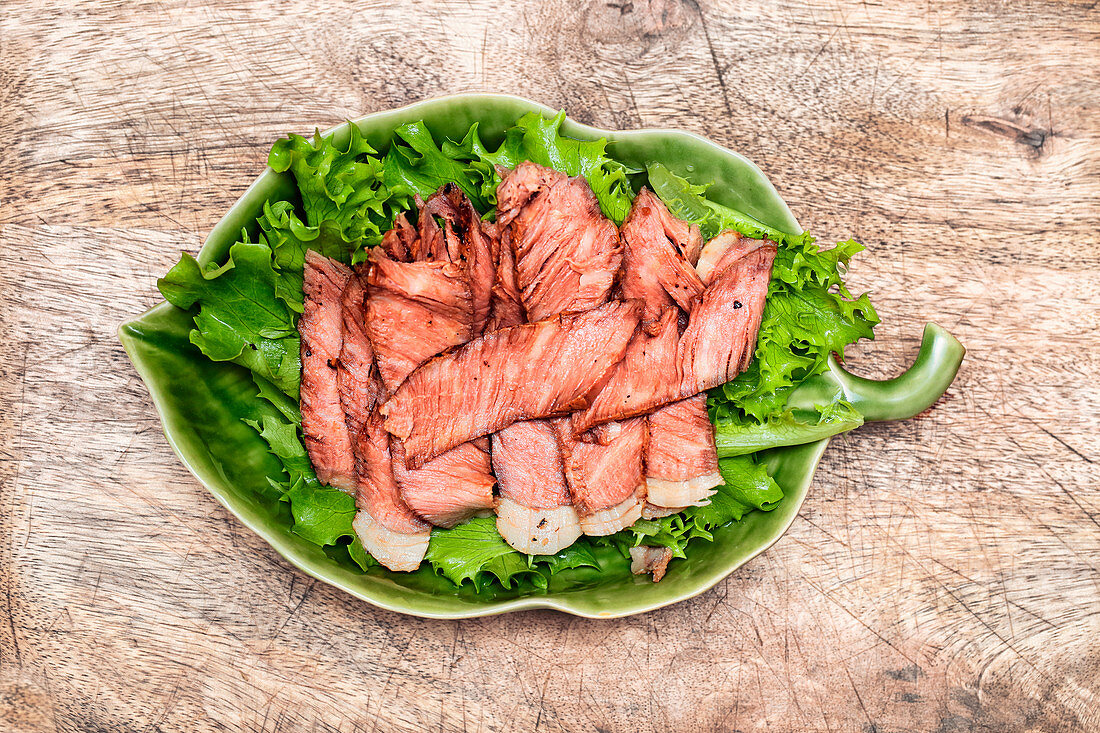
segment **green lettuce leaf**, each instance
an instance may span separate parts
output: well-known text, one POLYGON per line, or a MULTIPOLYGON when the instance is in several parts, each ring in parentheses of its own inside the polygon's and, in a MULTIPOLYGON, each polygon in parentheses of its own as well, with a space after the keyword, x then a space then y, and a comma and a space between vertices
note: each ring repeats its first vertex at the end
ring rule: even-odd
POLYGON ((535 112, 526 114, 506 133, 503 141, 496 151, 490 151, 483 145, 476 124, 460 144, 445 143, 441 151, 448 157, 469 161, 469 174, 475 182, 479 181, 478 188, 483 201, 496 205, 495 191, 500 180, 497 167, 512 168, 520 162, 528 160, 574 176, 585 176, 605 215, 620 225, 629 211, 633 196, 629 176, 638 171, 610 158, 606 153, 607 140, 583 141, 561 135, 560 129, 566 115, 563 111, 550 120, 535 112))
POLYGON ((838 395, 832 403, 816 405, 811 409, 789 408, 781 412, 770 414, 761 422, 727 412, 726 416, 716 420, 715 440, 719 457, 738 456, 776 447, 801 444, 828 437, 860 427, 865 419, 853 406, 838 395))
POLYGON ((352 545, 347 548, 351 558, 364 569, 371 565, 363 558, 366 554, 354 533, 352 524, 356 511, 355 499, 345 492, 321 484, 309 459, 300 434, 300 415, 295 404, 293 410, 289 409, 284 395, 260 378, 254 376, 262 397, 270 401, 281 415, 264 415, 258 420, 246 419, 242 420, 255 429, 269 446, 269 451, 282 462, 287 478, 282 482, 272 481, 273 486, 280 491, 283 500, 290 503, 294 532, 311 542, 324 546, 340 544, 345 538, 352 537, 352 545))
POLYGON ((489 207, 497 204, 496 191, 500 181, 497 167, 512 168, 524 159, 521 154, 523 131, 517 127, 509 128, 501 144, 496 151, 489 150, 482 142, 479 131, 479 124, 475 122, 463 140, 458 143, 448 140, 444 141, 441 147, 443 154, 452 159, 466 162, 467 166, 466 172, 470 179, 478 188, 480 197, 489 207))
POLYGON ((581 540, 553 555, 532 556, 533 562, 544 565, 547 573, 552 575, 562 570, 584 567, 600 568, 599 562, 587 543, 581 540))
POLYGON ((241 242, 231 247, 227 264, 204 271, 193 257, 185 253, 177 264, 158 283, 158 288, 167 301, 182 309, 199 308, 190 340, 211 360, 236 362, 267 380, 297 399, 300 376, 299 342, 294 311, 276 293, 279 276, 273 266, 271 249, 266 244, 241 242))
POLYGON ((515 550, 504 541, 497 531, 494 517, 481 517, 472 519, 449 530, 433 529, 431 538, 425 558, 437 571, 457 585, 471 579, 479 589, 489 580, 486 576, 490 575, 505 588, 511 588, 516 576, 538 574, 529 561, 528 556, 515 550))
POLYGON ((298 401, 290 397, 272 383, 253 371, 252 378, 259 391, 259 396, 273 405, 282 416, 297 426, 301 426, 301 414, 298 401))
POLYGON ((709 531, 733 521, 739 521, 751 510, 772 511, 783 498, 783 491, 768 473, 764 464, 755 462, 751 456, 738 456, 719 460, 719 468, 725 482, 716 492, 707 506, 692 507, 684 511, 685 519, 700 529, 709 531))
POLYGON ((470 580, 478 590, 496 582, 505 588, 511 588, 516 582, 525 581, 540 589, 546 589, 549 576, 562 570, 581 567, 601 567, 583 538, 555 555, 535 556, 522 553, 509 546, 497 532, 495 517, 477 517, 448 530, 434 529, 425 558, 436 571, 458 585, 470 580))
POLYGON ((355 501, 352 496, 338 489, 320 485, 317 481, 297 480, 283 496, 290 504, 294 520, 293 531, 309 541, 322 546, 337 544, 343 537, 355 537, 352 525, 356 511, 355 501))
POLYGON ((299 426, 292 422, 285 421, 273 416, 265 416, 258 420, 244 419, 244 422, 257 431, 269 446, 269 451, 281 461, 288 476, 290 485, 301 483, 319 486, 320 485, 299 434, 299 426))
POLYGON ((414 191, 425 199, 449 181, 459 186, 479 211, 484 211, 488 205, 483 195, 479 177, 470 175, 467 163, 454 155, 450 155, 438 146, 431 134, 421 121, 400 125, 395 131, 396 136, 405 143, 392 145, 385 158, 385 179, 390 188, 414 191))
MULTIPOLYGON (((323 138, 316 132, 312 141, 294 134, 276 142, 269 155, 268 165, 278 172, 290 171, 297 181, 307 228, 323 230, 327 221, 330 232, 323 235, 330 238, 337 231, 345 243, 344 248, 354 253, 353 261, 361 261, 364 257, 362 248, 376 245, 381 241, 382 235, 392 224, 394 216, 412 205, 412 190, 398 181, 387 180, 385 162, 362 136, 358 128, 352 124, 347 147, 342 148, 336 144, 333 135, 323 138)), ((323 231, 313 236, 320 237, 323 231)))
POLYGON ((783 498, 782 490, 767 472, 765 464, 757 464, 751 455, 720 459, 719 466, 725 483, 717 488, 709 504, 699 507, 690 507, 681 513, 654 520, 639 519, 634 525, 608 537, 586 538, 593 543, 614 546, 625 556, 629 556, 629 548, 641 545, 670 548, 673 558, 684 558, 689 543, 698 537, 709 541, 713 539, 712 530, 740 519, 753 510, 772 511, 783 498))
POLYGON ((690 539, 692 539, 691 526, 685 522, 685 517, 680 513, 658 519, 640 519, 630 527, 610 536, 610 543, 617 547, 625 556, 629 556, 628 549, 641 545, 666 547, 671 549, 674 558, 685 558, 685 550, 690 539))
POLYGON ((257 221, 260 232, 258 240, 272 249, 275 268, 279 275, 276 281, 276 294, 298 315, 302 314, 304 298, 302 289, 305 253, 307 249, 312 249, 327 257, 338 260, 346 264, 351 263, 361 240, 348 241, 335 221, 325 220, 315 227, 309 227, 300 220, 291 203, 284 201, 265 203, 263 211, 257 221))
POLYGON ((380 565, 366 550, 362 545, 360 539, 356 536, 347 547, 350 558, 363 570, 380 565))

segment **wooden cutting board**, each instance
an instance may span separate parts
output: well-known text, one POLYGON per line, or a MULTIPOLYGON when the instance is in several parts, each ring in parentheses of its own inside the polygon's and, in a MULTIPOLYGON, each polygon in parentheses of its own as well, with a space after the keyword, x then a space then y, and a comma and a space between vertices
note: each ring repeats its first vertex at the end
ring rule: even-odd
POLYGON ((582 731, 1079 731, 1100 730, 1100 120, 1100 10, 1094 2, 784 3, 513 0, 402 3, 377 1, 37 3, 7 0, 0 12, 0 728, 7 731, 582 731), (935 408, 909 423, 868 426, 831 444, 800 518, 778 544, 705 595, 673 607, 624 621, 591 621, 545 612, 457 622, 419 620, 377 610, 296 572, 217 504, 175 460, 142 385, 113 335, 118 322, 159 301, 154 279, 203 237, 259 171, 274 138, 435 95, 474 89, 525 94, 601 127, 676 127, 704 134, 750 156, 766 171, 803 223, 826 240, 855 237, 869 246, 850 279, 871 291, 883 320, 876 342, 850 350, 848 365, 867 376, 888 377, 913 358, 924 321, 935 320, 956 333, 971 350, 955 385, 935 408))

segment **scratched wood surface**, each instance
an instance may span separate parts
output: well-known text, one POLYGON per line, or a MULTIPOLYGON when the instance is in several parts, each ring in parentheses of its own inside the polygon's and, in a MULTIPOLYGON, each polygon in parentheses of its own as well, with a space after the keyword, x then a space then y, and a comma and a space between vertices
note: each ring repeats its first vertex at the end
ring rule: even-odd
POLYGON ((39 3, 6 0, 0 7, 0 645, 0 731, 583 731, 1100 731, 1100 481, 1100 12, 1095 3, 952 0, 936 3, 738 2, 477 0, 461 3, 376 1, 39 3), (660 126, 693 130, 747 154, 764 168, 804 224, 826 239, 856 237, 871 247, 850 277, 872 291, 884 322, 876 341, 853 350, 849 363, 868 376, 887 377, 912 358, 925 320, 944 323, 971 349, 956 384, 932 411, 907 423, 869 426, 832 443, 799 518, 781 542, 706 594, 668 609, 618 621, 587 621, 545 611, 458 622, 419 620, 375 609, 298 573, 217 504, 177 462, 114 333, 117 323, 158 301, 154 282, 185 249, 191 251, 258 172, 275 137, 443 93, 502 90, 535 98, 600 127, 660 126))

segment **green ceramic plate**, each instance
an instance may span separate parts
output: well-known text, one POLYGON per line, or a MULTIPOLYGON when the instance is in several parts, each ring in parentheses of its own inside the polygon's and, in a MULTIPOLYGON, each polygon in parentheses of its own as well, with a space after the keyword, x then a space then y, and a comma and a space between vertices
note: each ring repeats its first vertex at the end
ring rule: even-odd
MULTIPOLYGON (((329 553, 292 533, 288 507, 271 494, 266 477, 279 477, 281 468, 257 433, 240 421, 263 407, 247 371, 232 364, 211 362, 187 341, 192 320, 187 313, 164 303, 119 327, 121 341, 150 392, 169 441, 181 460, 218 500, 290 562, 308 574, 380 607, 425 617, 454 618, 481 616, 526 609, 551 608, 586 617, 620 617, 654 609, 700 594, 777 541, 794 520, 828 440, 767 451, 768 468, 787 496, 774 512, 757 512, 714 533, 715 542, 693 542, 687 559, 674 562, 664 580, 657 584, 630 574, 626 561, 609 549, 603 574, 584 568, 555 574, 547 591, 526 587, 476 594, 468 584, 460 589, 425 567, 410 575, 375 568, 365 574, 339 553, 329 553)), ((800 231, 796 220, 763 173, 750 160, 690 133, 665 130, 610 131, 566 120, 561 132, 580 139, 607 138, 612 156, 639 169, 654 159, 697 182, 714 182, 710 196, 782 230, 800 231)), ((900 378, 886 382, 870 382, 845 373, 836 365, 815 388, 842 389, 870 420, 907 418, 931 405, 951 383, 963 355, 962 346, 944 330, 929 324, 916 365, 900 378)), ((477 121, 486 144, 500 142, 506 129, 525 113, 533 110, 553 116, 554 110, 521 98, 501 95, 462 95, 426 101, 396 110, 369 115, 354 121, 371 144, 385 152, 396 125, 422 119, 437 138, 459 139, 477 121)), ((209 235, 197 259, 202 263, 224 259, 242 228, 252 225, 266 200, 288 198, 296 191, 291 177, 268 169, 251 185, 209 235)), ((338 138, 347 139, 348 124, 335 128, 338 138)))

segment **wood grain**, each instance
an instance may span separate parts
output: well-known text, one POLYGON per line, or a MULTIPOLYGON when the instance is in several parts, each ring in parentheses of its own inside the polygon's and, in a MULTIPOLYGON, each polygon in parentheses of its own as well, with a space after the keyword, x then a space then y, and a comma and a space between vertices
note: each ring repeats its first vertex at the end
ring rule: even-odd
POLYGON ((0 729, 15 731, 292 731, 455 730, 1100 731, 1100 337, 1100 8, 1089 2, 946 0, 940 3, 734 2, 504 0, 402 3, 377 0, 166 2, 4 3, 0 16, 0 597, 0 729), (149 398, 113 335, 117 323, 159 300, 153 283, 184 249, 191 251, 260 169, 274 137, 436 95, 474 89, 528 95, 600 126, 660 126, 697 131, 750 156, 764 168, 804 224, 825 239, 853 236, 870 245, 851 278, 871 290, 884 321, 876 341, 851 350, 848 362, 867 376, 889 376, 914 355, 922 324, 934 319, 954 331, 971 350, 958 380, 940 404, 915 421, 866 427, 832 443, 798 521, 777 545, 702 597, 640 617, 602 623, 542 612, 457 622, 419 620, 377 610, 297 573, 221 508, 178 463, 162 435, 149 398))

